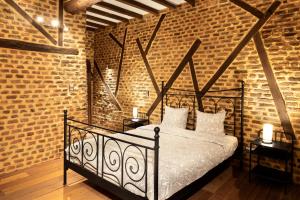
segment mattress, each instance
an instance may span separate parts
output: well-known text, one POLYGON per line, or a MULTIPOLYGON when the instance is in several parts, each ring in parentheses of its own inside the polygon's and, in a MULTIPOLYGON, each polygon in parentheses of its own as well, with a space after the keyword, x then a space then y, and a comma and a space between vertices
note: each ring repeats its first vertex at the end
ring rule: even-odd
MULTIPOLYGON (((238 145, 237 137, 225 135, 223 136, 197 135, 194 131, 176 128, 169 128, 158 125, 146 125, 127 132, 129 133, 152 138, 154 137, 154 127, 160 127, 159 171, 159 181, 158 190, 159 199, 166 199, 170 197, 175 193, 204 175, 213 168, 231 156, 232 156, 238 145)), ((109 181, 118 185, 122 185, 128 190, 138 195, 144 196, 146 178, 145 171, 145 151, 142 147, 138 149, 130 145, 105 138, 104 143, 105 144, 104 159, 100 155, 98 159, 98 172, 100 176, 109 181), (126 150, 123 156, 123 166, 119 155, 126 150), (102 175, 102 161, 105 165, 102 175), (121 182, 121 176, 123 176, 123 182, 121 182), (122 168, 124 173, 120 173, 122 168)), ((84 151, 88 156, 83 158, 84 167, 96 173, 97 159, 90 159, 95 157, 97 147, 96 142, 96 138, 92 136, 84 139, 84 151)), ((154 190, 153 177, 154 152, 148 149, 147 176, 147 197, 153 200, 154 190)), ((116 138, 147 146, 153 146, 153 142, 139 138, 132 137, 119 133, 112 136, 116 138)), ((71 147, 70 156, 71 154, 71 162, 81 163, 81 154, 80 141, 75 142, 71 147)), ((99 147, 98 151, 102 156, 102 140, 99 140, 99 147)), ((65 151, 69 152, 68 147, 65 151)))

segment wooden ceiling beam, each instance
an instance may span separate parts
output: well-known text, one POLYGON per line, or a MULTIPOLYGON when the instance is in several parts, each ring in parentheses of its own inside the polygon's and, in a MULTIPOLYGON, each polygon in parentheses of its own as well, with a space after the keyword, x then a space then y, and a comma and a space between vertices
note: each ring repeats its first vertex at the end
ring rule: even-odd
POLYGON ((65 11, 66 11, 73 14, 77 13, 84 10, 93 5, 101 1, 102 0, 69 0, 64 3, 64 7, 65 11))
POLYGON ((174 9, 178 6, 177 5, 170 2, 166 0, 151 0, 157 3, 172 9, 174 9))
POLYGON ((102 23, 104 23, 112 26, 116 26, 117 24, 117 23, 104 19, 89 15, 87 15, 87 19, 95 21, 102 23))
POLYGON ((185 0, 185 1, 194 7, 195 7, 195 0, 185 0))
POLYGON ((114 19, 124 22, 127 22, 128 24, 129 20, 128 19, 117 15, 105 12, 101 10, 99 10, 95 8, 89 7, 91 8, 87 8, 87 11, 92 13, 108 17, 114 19))
POLYGON ((135 12, 130 11, 126 9, 120 7, 106 2, 100 2, 95 5, 106 8, 119 13, 133 17, 141 19, 143 18, 143 15, 139 14, 135 12))
POLYGON ((120 2, 131 6, 145 11, 147 12, 151 12, 150 13, 158 15, 160 11, 147 5, 142 3, 135 0, 116 0, 120 2))
POLYGON ((86 25, 95 27, 100 28, 105 28, 106 26, 99 24, 88 21, 87 20, 86 25))
POLYGON ((91 31, 96 31, 97 29, 98 28, 86 27, 86 30, 91 31))

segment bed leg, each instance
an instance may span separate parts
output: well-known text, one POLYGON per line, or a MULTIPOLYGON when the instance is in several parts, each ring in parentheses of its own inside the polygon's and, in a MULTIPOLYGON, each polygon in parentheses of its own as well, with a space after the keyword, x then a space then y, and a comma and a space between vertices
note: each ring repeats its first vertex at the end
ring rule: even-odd
POLYGON ((64 170, 63 179, 63 185, 66 185, 67 183, 67 170, 66 166, 64 166, 64 170))

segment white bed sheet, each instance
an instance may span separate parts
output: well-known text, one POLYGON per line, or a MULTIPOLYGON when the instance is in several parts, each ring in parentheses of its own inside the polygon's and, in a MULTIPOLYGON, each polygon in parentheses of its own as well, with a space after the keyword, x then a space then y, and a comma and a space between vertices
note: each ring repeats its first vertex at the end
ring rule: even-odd
MULTIPOLYGON (((176 128, 168 128, 157 125, 147 125, 128 131, 130 133, 153 138, 154 134, 154 128, 158 126, 161 129, 160 134, 159 165, 159 199, 167 199, 175 193, 204 175, 210 170, 231 156, 232 156, 238 145, 237 137, 231 136, 209 136, 197 135, 194 131, 176 128)), ((153 199, 153 152, 149 151, 148 156, 148 190, 147 195, 149 199, 153 199)), ((153 146, 153 142, 137 138, 130 137, 130 141, 140 144, 153 146)), ((142 195, 141 191, 127 184, 126 189, 138 195, 142 195)), ((87 168, 92 169, 89 165, 96 166, 96 159, 93 161, 89 161, 84 158, 84 163, 88 163, 87 168)), ((129 136, 121 134, 114 134, 113 137, 128 140, 129 136)), ((139 162, 142 163, 142 157, 137 154, 135 150, 132 150, 131 155, 135 155, 139 162)), ((114 183, 116 179, 111 176, 104 176, 104 178, 114 183)), ((115 149, 119 147, 112 142, 106 148, 115 149)), ((142 176, 144 169, 141 164, 137 176, 142 176)), ((94 149, 96 149, 96 145, 93 139, 91 138, 84 141, 90 141, 94 149)), ((144 187, 144 177, 141 182, 137 184, 142 188, 144 187)), ((130 182, 129 178, 124 175, 124 183, 130 182)), ((121 176, 120 171, 112 173, 117 177, 121 176)), ((110 150, 107 149, 105 156, 109 159, 109 154, 110 150)), ((134 159, 129 160, 129 164, 135 165, 134 159)), ((121 145, 122 152, 127 145, 121 145)), ((89 145, 85 145, 85 151, 89 149, 89 145)), ((101 164, 99 164, 99 174, 101 174, 101 164)), ((101 155, 97 162, 102 163, 101 155)), ((99 153, 101 153, 101 145, 100 143, 99 148, 99 153)), ((73 155, 71 154, 81 160, 80 156, 73 155)), ((103 170, 110 172, 107 167, 103 170)), ((71 161, 76 162, 73 158, 71 161)))

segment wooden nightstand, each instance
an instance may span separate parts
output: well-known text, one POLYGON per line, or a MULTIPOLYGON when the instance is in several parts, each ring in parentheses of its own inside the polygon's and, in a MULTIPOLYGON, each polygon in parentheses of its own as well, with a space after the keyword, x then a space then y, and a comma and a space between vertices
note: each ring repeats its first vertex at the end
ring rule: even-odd
POLYGON ((145 113, 139 113, 138 116, 138 118, 125 118, 123 121, 123 132, 126 131, 126 127, 128 131, 128 129, 133 129, 137 128, 141 126, 148 125, 149 123, 149 118, 147 118, 145 113))
MULTIPOLYGON (((292 183, 293 175, 293 162, 294 144, 294 140, 290 139, 284 142, 282 139, 285 137, 285 133, 276 131, 275 134, 275 140, 271 144, 267 144, 263 143, 260 136, 262 131, 258 132, 258 138, 250 142, 249 169, 249 181, 251 181, 251 176, 253 175, 257 176, 274 181, 286 184, 292 183), (260 159, 262 156, 277 160, 283 161, 285 164, 285 169, 283 170, 276 169, 260 165, 260 159), (256 166, 252 168, 252 154, 257 155, 257 159, 256 166)), ((292 138, 293 138, 293 135, 287 134, 292 138)))

